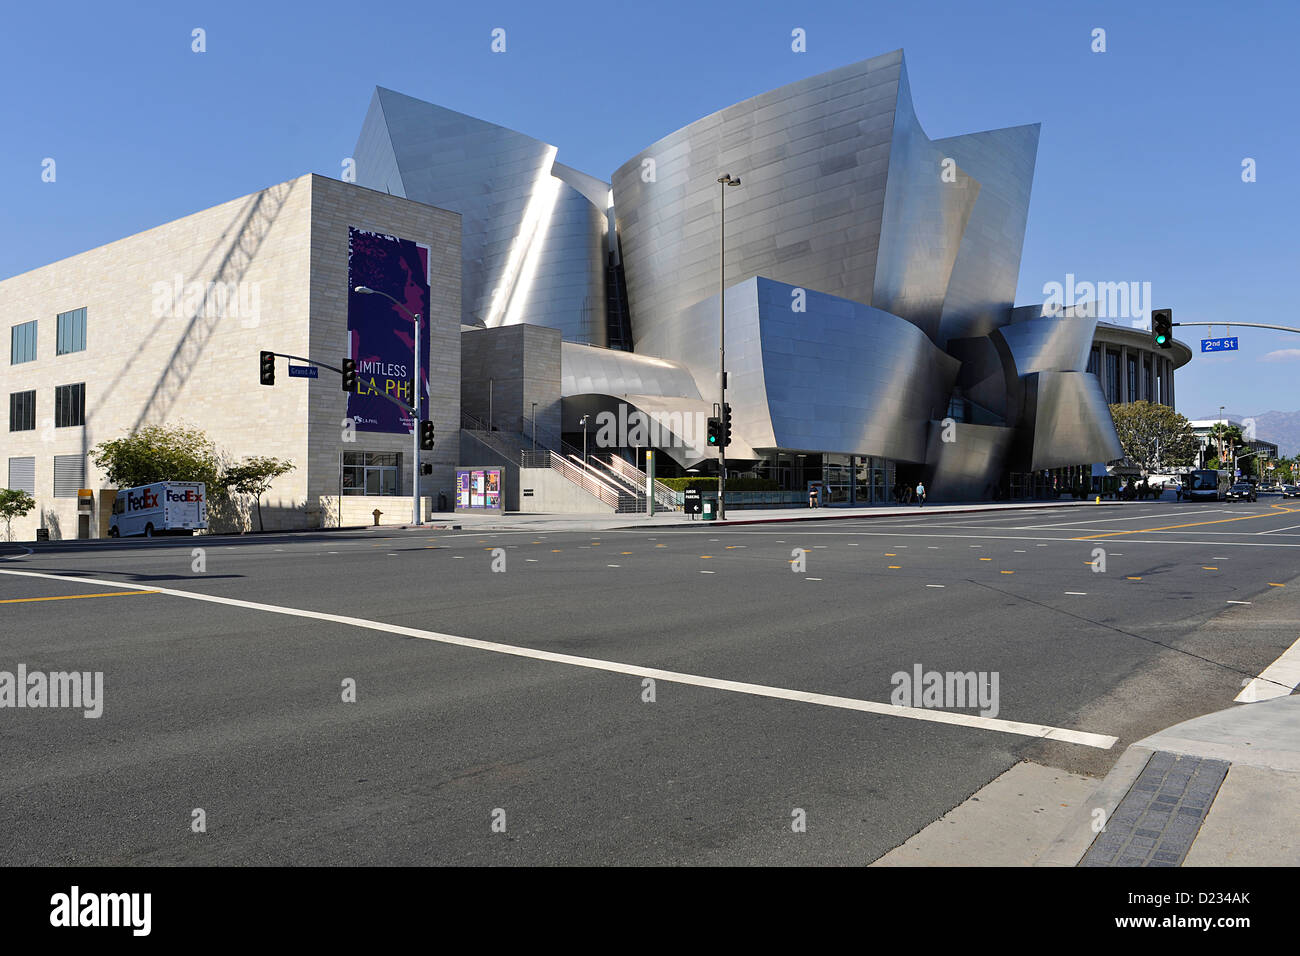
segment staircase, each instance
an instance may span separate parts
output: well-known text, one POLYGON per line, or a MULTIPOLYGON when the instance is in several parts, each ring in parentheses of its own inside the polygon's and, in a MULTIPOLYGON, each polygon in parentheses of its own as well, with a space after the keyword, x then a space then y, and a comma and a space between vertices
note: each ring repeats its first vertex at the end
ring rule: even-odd
MULTIPOLYGON (((582 451, 565 442, 557 432, 537 424, 526 416, 523 420, 524 430, 518 433, 491 429, 487 423, 462 411, 462 430, 506 460, 526 468, 548 467, 619 513, 643 513, 647 512, 646 493, 647 474, 612 452, 588 454, 584 462, 582 451)), ((656 480, 654 493, 656 510, 667 511, 678 510, 675 492, 656 480)))

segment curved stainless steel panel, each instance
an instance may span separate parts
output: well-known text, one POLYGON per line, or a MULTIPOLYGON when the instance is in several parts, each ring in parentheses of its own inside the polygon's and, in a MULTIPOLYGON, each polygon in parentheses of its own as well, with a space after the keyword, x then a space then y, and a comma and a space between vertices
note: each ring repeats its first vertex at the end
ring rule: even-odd
POLYGON ((942 440, 950 428, 941 421, 931 422, 926 460, 930 468, 928 495, 937 500, 974 500, 991 498, 1001 477, 1014 436, 1014 430, 1004 427, 956 423, 951 426, 951 441, 942 440))
POLYGON ((358 182, 462 214, 462 320, 465 324, 495 326, 525 322, 557 328, 567 340, 603 345, 607 340, 605 282, 608 221, 604 204, 589 197, 600 194, 599 181, 556 163, 556 147, 500 126, 379 87, 375 93, 356 148, 358 182))
POLYGON ((1109 462, 1121 458, 1123 453, 1109 410, 1096 377, 1085 372, 1055 372, 1045 371, 1026 376, 1025 417, 1026 428, 1032 428, 1032 457, 1028 464, 1030 470, 1046 469, 1088 462, 1109 462))
POLYGON ((655 356, 585 346, 572 343, 561 343, 561 396, 565 398, 589 393, 653 395, 701 400, 702 396, 690 371, 682 365, 655 356))
POLYGON ((993 332, 992 338, 1003 342, 1011 356, 1016 374, 1021 376, 1040 371, 1086 371, 1097 319, 1084 317, 1039 317, 1000 328, 993 332))
MULTIPOLYGON (((733 406, 733 433, 754 449, 783 449, 874 455, 915 462, 924 461, 929 421, 945 412, 959 363, 933 345, 921 330, 901 318, 855 302, 804 288, 804 311, 795 312, 795 286, 757 277, 727 289, 728 400, 733 406)), ((718 304, 716 295, 681 313, 674 322, 659 324, 642 344, 646 350, 669 357, 691 370, 705 400, 716 394, 716 355, 718 304)))

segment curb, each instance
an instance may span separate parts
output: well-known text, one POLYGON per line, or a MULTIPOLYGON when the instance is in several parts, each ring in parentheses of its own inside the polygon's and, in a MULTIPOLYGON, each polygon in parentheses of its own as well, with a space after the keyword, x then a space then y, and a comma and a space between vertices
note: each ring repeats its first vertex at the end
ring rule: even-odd
POLYGON ((1106 821, 1110 818, 1145 768, 1154 750, 1134 743, 1129 747, 1098 786, 1089 799, 1072 813, 1068 823, 1033 865, 1048 867, 1076 867, 1099 835, 1093 831, 1094 809, 1101 808, 1104 812, 1106 821))

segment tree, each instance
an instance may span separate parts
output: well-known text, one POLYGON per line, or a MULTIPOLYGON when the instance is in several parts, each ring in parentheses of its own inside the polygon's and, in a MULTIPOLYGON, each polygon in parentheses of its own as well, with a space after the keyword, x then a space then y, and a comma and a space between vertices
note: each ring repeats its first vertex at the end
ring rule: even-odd
POLYGON ((24 490, 0 489, 0 518, 4 519, 6 527, 6 540, 12 540, 11 522, 14 517, 24 517, 36 507, 36 503, 33 497, 24 490))
POLYGON ((283 462, 275 458, 261 457, 249 457, 239 464, 227 468, 222 477, 223 484, 232 492, 238 494, 246 494, 255 496, 257 507, 259 531, 264 530, 260 502, 261 498, 275 478, 294 470, 295 466, 290 462, 283 462))
POLYGON ((1125 457, 1147 474, 1154 470, 1191 464, 1199 450, 1199 443, 1192 431, 1190 423, 1185 417, 1165 405, 1143 401, 1111 405, 1110 410, 1125 457))
POLYGON ((1234 448, 1245 444, 1245 437, 1240 427, 1222 422, 1216 422, 1209 430, 1208 434, 1215 445, 1217 458, 1228 462, 1235 457, 1234 448))
POLYGON ((222 478, 219 455, 215 446, 202 430, 186 425, 149 425, 130 435, 101 443, 91 450, 90 456, 97 467, 104 471, 108 481, 120 488, 136 487, 162 481, 204 482, 210 496, 223 497, 226 491, 222 478))

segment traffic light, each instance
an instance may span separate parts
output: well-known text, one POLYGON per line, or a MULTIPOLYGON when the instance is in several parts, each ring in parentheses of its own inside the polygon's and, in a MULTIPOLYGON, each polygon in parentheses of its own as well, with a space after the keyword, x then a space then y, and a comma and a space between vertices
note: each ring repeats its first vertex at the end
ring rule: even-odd
POLYGON ((434 423, 430 420, 422 420, 420 423, 420 449, 426 451, 433 450, 435 446, 435 430, 434 423))
POLYGON ((355 392, 357 383, 356 362, 350 358, 344 358, 342 361, 342 372, 341 387, 343 391, 353 393, 355 392))
POLYGON ((718 447, 721 441, 721 420, 717 417, 709 417, 707 420, 707 443, 709 448, 718 447))
POLYGON ((260 352, 260 384, 270 386, 275 385, 275 352, 264 350, 260 352))
POLYGON ((1159 309, 1152 312, 1152 332, 1155 345, 1160 348, 1167 349, 1172 348, 1173 333, 1172 310, 1168 309, 1159 309))
POLYGON ((721 444, 723 448, 728 447, 731 443, 731 412, 729 403, 723 404, 723 412, 721 420, 721 444))

